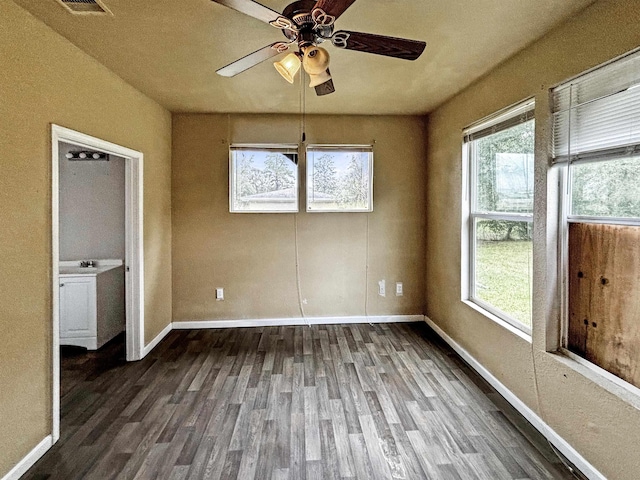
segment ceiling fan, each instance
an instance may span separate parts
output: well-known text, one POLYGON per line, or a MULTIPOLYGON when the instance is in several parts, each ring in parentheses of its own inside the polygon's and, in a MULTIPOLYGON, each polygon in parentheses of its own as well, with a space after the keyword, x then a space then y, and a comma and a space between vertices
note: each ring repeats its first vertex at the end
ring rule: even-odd
POLYGON ((218 70, 218 74, 227 77, 232 77, 288 50, 292 44, 297 44, 298 52, 288 54, 283 60, 273 63, 280 74, 292 84, 301 65, 311 79, 310 86, 314 87, 317 95, 326 95, 335 91, 329 68, 329 53, 320 44, 328 40, 334 47, 410 60, 416 60, 423 52, 426 46, 426 42, 350 31, 334 31, 335 22, 356 0, 301 0, 295 1, 286 7, 281 14, 252 0, 212 0, 217 3, 246 14, 282 30, 288 41, 276 42, 250 54, 218 70))

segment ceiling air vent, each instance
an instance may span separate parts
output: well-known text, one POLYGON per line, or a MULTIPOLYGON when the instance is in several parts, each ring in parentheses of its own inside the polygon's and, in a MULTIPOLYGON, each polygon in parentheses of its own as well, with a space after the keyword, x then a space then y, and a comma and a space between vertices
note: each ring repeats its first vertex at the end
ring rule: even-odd
POLYGON ((60 3, 69 11, 74 14, 111 14, 104 4, 98 0, 56 0, 60 3))

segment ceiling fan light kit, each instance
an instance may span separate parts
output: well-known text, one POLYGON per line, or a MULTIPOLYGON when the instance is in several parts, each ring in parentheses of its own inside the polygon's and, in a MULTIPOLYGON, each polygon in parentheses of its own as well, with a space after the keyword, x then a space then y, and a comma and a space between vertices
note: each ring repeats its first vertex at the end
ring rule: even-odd
POLYGON ((337 48, 363 52, 410 60, 416 60, 423 52, 426 46, 425 42, 358 32, 344 31, 334 32, 335 22, 356 0, 298 0, 287 6, 281 14, 251 0, 212 0, 215 2, 265 22, 281 30, 289 42, 276 42, 238 60, 218 70, 219 75, 232 77, 255 66, 264 61, 287 51, 292 44, 296 43, 300 51, 288 55, 280 61, 274 63, 275 68, 288 82, 292 83, 302 63, 303 68, 311 78, 310 87, 314 87, 318 96, 335 92, 329 69, 330 56, 326 49, 317 46, 328 40, 337 48))
POLYGON ((319 47, 311 46, 305 48, 302 61, 302 65, 305 71, 310 77, 310 87, 316 87, 332 79, 328 71, 330 60, 330 56, 326 49, 319 47))
POLYGON ((310 87, 314 88, 323 84, 331 80, 332 80, 332 78, 330 74, 328 69, 316 75, 310 75, 310 80, 309 87, 310 87))

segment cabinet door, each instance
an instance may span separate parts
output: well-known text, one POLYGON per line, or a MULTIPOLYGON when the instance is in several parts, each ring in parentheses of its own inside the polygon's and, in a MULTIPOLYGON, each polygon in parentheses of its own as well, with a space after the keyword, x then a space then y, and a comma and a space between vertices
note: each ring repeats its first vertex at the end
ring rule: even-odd
POLYGON ((90 337, 96 335, 96 284, 95 277, 64 277, 60 279, 60 337, 90 337))

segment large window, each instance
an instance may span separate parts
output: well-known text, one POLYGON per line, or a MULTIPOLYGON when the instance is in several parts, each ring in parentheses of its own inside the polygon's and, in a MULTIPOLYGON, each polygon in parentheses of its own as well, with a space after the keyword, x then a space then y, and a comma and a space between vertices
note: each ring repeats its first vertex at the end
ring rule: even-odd
POLYGON ((235 213, 273 213, 298 212, 298 149, 297 145, 266 146, 233 145, 230 149, 230 212, 235 213))
POLYGON ((465 130, 465 148, 468 161, 469 195, 468 219, 469 247, 468 294, 469 300, 491 314, 496 316, 528 334, 531 330, 532 251, 533 194, 534 180, 534 137, 533 102, 529 101, 512 108, 465 130))
POLYGON ((338 146, 312 145, 307 148, 307 212, 371 212, 373 208, 373 148, 369 146, 339 145, 338 146))
POLYGON ((640 302, 637 293, 640 289, 640 256, 638 252, 640 241, 640 53, 624 57, 556 88, 553 92, 554 132, 554 161, 565 173, 565 207, 563 249, 565 284, 564 299, 563 348, 640 388, 640 302))

